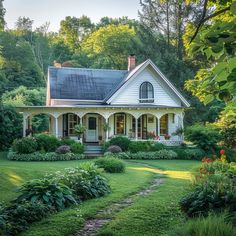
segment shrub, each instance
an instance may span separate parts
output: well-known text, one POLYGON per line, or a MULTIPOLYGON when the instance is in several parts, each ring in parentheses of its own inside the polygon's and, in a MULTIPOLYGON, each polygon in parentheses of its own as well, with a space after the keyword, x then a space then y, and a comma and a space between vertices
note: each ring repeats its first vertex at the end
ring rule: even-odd
POLYGON ((230 179, 223 175, 208 175, 207 179, 202 183, 198 184, 194 190, 181 199, 180 204, 181 208, 187 215, 191 217, 199 215, 207 215, 211 211, 221 211, 227 209, 231 212, 236 211, 236 204, 235 206, 236 198, 236 194, 235 187, 233 183, 230 179))
POLYGON ((213 150, 217 148, 217 143, 220 139, 219 132, 211 128, 201 125, 198 124, 187 128, 185 134, 186 139, 204 150, 210 152, 208 151, 212 152, 212 148, 213 150))
POLYGON ((121 159, 142 159, 146 160, 157 159, 175 159, 177 158, 177 154, 173 151, 164 149, 159 151, 153 152, 145 152, 129 153, 130 152, 124 153, 119 153, 115 155, 117 157, 121 159))
POLYGON ((17 203, 21 203, 25 201, 29 201, 33 203, 39 201, 43 203, 49 207, 54 207, 58 210, 64 209, 66 207, 73 204, 76 204, 76 201, 73 196, 72 191, 70 188, 63 184, 50 179, 36 179, 34 180, 28 181, 22 185, 19 189, 19 193, 20 191, 22 193, 17 197, 16 201, 17 203))
POLYGON ((60 142, 60 145, 66 145, 70 146, 74 144, 75 142, 76 144, 76 141, 67 137, 62 138, 59 142, 60 142))
POLYGON ((153 142, 155 143, 151 143, 150 147, 151 149, 149 150, 154 151, 159 151, 164 149, 167 147, 163 144, 158 142, 153 142))
POLYGON ((110 143, 110 145, 115 145, 119 146, 122 150, 123 151, 127 151, 130 143, 131 142, 130 139, 126 138, 128 137, 120 136, 118 136, 113 138, 109 141, 110 143))
POLYGON ((199 148, 196 148, 192 149, 186 149, 185 152, 188 159, 200 160, 207 154, 204 152, 205 151, 199 148))
POLYGON ((71 150, 73 153, 80 154, 84 153, 84 145, 83 145, 79 142, 74 142, 74 143, 70 145, 71 150))
POLYGON ((177 156, 176 152, 172 151, 174 150, 170 150, 162 149, 164 150, 157 151, 156 154, 158 158, 156 159, 177 159, 178 156, 177 156))
POLYGON ((52 178, 70 187, 74 192, 77 198, 81 199, 82 200, 99 197, 104 195, 110 192, 110 188, 108 184, 106 179, 101 176, 97 169, 95 165, 91 163, 84 163, 79 166, 80 167, 74 168, 69 168, 64 171, 66 172, 55 172, 57 173, 51 175, 51 179, 52 178))
POLYGON ((116 158, 112 157, 103 157, 96 160, 95 163, 98 167, 103 168, 106 172, 113 173, 121 173, 125 171, 125 166, 124 162, 116 158))
POLYGON ((203 217, 192 220, 190 220, 181 227, 175 229, 169 234, 172 236, 200 236, 224 236, 222 235, 228 236, 226 235, 236 236, 235 230, 231 224, 230 223, 226 223, 225 218, 225 216, 221 214, 222 215, 209 215, 208 217, 204 218, 203 217))
POLYGON ((14 140, 13 145, 12 147, 15 152, 22 154, 27 154, 32 153, 36 151, 38 147, 38 145, 35 138, 31 137, 25 137, 23 138, 14 140))
POLYGON ((177 159, 188 160, 192 159, 191 158, 188 154, 187 156, 186 150, 188 150, 180 147, 176 147, 174 148, 169 149, 172 150, 177 154, 177 159))
POLYGON ((115 145, 112 145, 108 147, 107 151, 111 153, 117 153, 122 152, 121 148, 119 146, 115 145))
POLYGON ((60 142, 56 137, 52 135, 44 134, 43 133, 41 134, 36 135, 36 139, 39 146, 39 150, 44 150, 46 152, 54 152, 59 145, 60 147, 60 142))
POLYGON ((136 153, 140 151, 144 152, 145 151, 150 151, 151 147, 151 143, 147 141, 131 141, 129 144, 128 150, 132 153, 136 153))
POLYGON ((56 149, 56 153, 61 154, 65 154, 70 152, 71 150, 70 151, 70 146, 66 145, 62 145, 60 146, 56 149))
POLYGON ((38 221, 44 218, 50 213, 54 211, 53 208, 51 208, 40 202, 23 202, 20 204, 15 203, 8 207, 2 208, 0 215, 2 215, 4 219, 3 224, 0 224, 0 233, 2 229, 2 234, 0 235, 17 235, 21 232, 27 229, 31 223, 38 221))
POLYGON ((8 157, 9 160, 22 161, 58 161, 75 160, 84 159, 84 155, 80 154, 68 153, 64 154, 60 154, 53 152, 46 153, 36 152, 28 154, 21 154, 14 152, 13 152, 10 150, 7 157, 8 157))

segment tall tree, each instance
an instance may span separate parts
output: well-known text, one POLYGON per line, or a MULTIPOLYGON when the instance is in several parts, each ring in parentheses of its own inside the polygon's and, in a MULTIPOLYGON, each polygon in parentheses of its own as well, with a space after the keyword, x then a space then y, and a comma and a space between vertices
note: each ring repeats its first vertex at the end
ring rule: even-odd
POLYGON ((165 36, 168 47, 171 45, 175 45, 177 54, 179 59, 181 59, 183 55, 183 43, 182 38, 187 20, 192 22, 199 18, 199 6, 193 1, 169 0, 141 0, 140 3, 142 7, 141 11, 139 11, 139 15, 141 22, 154 31, 165 36))
POLYGON ((0 31, 3 31, 6 23, 4 18, 6 10, 5 9, 3 6, 3 1, 5 0, 0 0, 0 31))
POLYGON ((61 21, 60 26, 60 35, 64 40, 67 45, 73 50, 75 50, 79 49, 80 43, 85 36, 89 34, 92 30, 94 26, 91 22, 90 18, 87 18, 89 17, 83 15, 83 16, 79 18, 75 17, 68 16, 63 20, 61 21))

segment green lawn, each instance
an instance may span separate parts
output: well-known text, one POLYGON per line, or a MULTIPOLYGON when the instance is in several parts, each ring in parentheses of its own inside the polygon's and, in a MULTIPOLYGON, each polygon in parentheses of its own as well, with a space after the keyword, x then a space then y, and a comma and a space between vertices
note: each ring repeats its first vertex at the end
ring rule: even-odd
MULTIPOLYGON (((161 174, 164 179, 163 185, 150 195, 144 198, 140 197, 129 207, 125 209, 113 216, 113 220, 100 231, 103 232, 111 232, 115 235, 131 236, 132 235, 167 235, 168 231, 173 225, 180 224, 184 218, 178 207, 178 201, 185 191, 188 185, 190 176, 189 171, 195 166, 201 163, 196 161, 168 160, 158 160, 144 161, 139 160, 137 161, 127 161, 127 171, 122 174, 104 174, 109 180, 112 189, 112 193, 104 197, 87 201, 79 205, 53 215, 42 221, 36 223, 26 232, 22 235, 33 236, 64 236, 73 234, 75 231, 81 228, 83 223, 86 219, 94 216, 96 212, 108 206, 112 203, 120 200, 144 187, 153 179, 156 174, 161 174)), ((76 166, 83 161, 51 162, 15 162, 6 160, 5 156, 2 154, 0 160, 0 187, 0 200, 9 201, 17 195, 13 191, 15 187, 19 186, 23 181, 42 176, 48 172, 60 170, 66 167, 71 167, 76 166)))

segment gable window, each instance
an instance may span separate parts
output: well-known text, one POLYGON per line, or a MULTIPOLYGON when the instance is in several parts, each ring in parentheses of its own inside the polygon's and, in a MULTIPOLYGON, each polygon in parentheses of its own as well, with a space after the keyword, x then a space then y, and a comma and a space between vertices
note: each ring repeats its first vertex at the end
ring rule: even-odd
POLYGON ((153 85, 149 82, 143 82, 140 86, 139 102, 142 103, 153 103, 154 101, 154 92, 153 85))

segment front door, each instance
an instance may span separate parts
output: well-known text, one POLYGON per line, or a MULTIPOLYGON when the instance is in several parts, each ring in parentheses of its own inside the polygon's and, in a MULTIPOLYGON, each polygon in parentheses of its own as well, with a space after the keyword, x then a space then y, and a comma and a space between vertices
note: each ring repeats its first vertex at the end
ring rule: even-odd
POLYGON ((98 141, 98 137, 97 120, 97 116, 95 115, 89 115, 87 119, 87 125, 86 138, 86 142, 96 142, 98 141))

